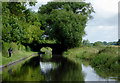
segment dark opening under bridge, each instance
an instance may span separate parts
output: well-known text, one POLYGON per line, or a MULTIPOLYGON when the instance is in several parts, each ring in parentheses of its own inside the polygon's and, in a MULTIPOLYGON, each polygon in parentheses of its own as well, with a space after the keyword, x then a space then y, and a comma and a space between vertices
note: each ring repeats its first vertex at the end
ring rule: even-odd
POLYGON ((40 52, 40 49, 43 47, 51 47, 52 49, 52 53, 55 54, 62 54, 63 51, 66 51, 65 47, 63 45, 59 44, 31 44, 27 45, 31 47, 30 48, 33 50, 31 51, 40 52))

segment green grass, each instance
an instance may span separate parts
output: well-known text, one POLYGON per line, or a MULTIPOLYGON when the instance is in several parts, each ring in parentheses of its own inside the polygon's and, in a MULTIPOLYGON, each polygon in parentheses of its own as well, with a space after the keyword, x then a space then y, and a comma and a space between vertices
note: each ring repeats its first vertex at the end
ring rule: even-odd
POLYGON ((25 47, 25 46, 19 43, 20 44, 18 44, 14 42, 9 43, 7 42, 3 42, 2 47, 2 54, 1 59, 2 57, 1 63, 3 64, 0 64, 1 65, 5 65, 9 63, 10 62, 18 60, 26 57, 32 55, 33 52, 30 51, 30 47, 28 46, 25 47), (8 52, 8 50, 11 46, 12 50, 12 54, 11 57, 9 57, 8 52))
POLYGON ((95 58, 95 55, 99 52, 100 48, 90 47, 79 47, 81 48, 76 48, 70 49, 66 52, 64 52, 63 56, 66 57, 71 60, 76 61, 76 59, 78 59, 91 60, 94 56, 95 58))
POLYGON ((18 52, 11 55, 11 57, 7 56, 9 57, 6 57, 2 56, 2 65, 5 65, 9 63, 10 62, 18 60, 26 57, 32 55, 33 52, 20 51, 18 51, 18 52))
POLYGON ((120 71, 117 71, 120 69, 120 65, 118 61, 119 58, 120 60, 120 57, 118 55, 118 47, 78 47, 80 48, 76 48, 70 49, 66 52, 63 53, 63 56, 74 62, 75 62, 79 63, 81 59, 82 60, 86 60, 90 62, 90 63, 93 67, 102 68, 106 69, 110 71, 120 72, 120 71))
POLYGON ((120 57, 118 55, 118 48, 116 47, 106 47, 106 48, 100 51, 97 55, 97 56, 92 59, 91 64, 93 67, 97 67, 102 68, 104 67, 104 69, 107 69, 111 71, 120 72, 118 70, 120 69, 120 65, 118 61, 118 60, 120 57))
POLYGON ((39 81, 44 79, 43 75, 39 74, 41 73, 40 71, 39 73, 35 71, 39 71, 40 67, 39 69, 39 66, 35 68, 33 67, 28 66, 23 66, 25 63, 27 65, 27 63, 28 65, 31 59, 32 58, 36 56, 31 56, 33 57, 30 57, 26 59, 25 60, 18 63, 16 63, 18 64, 9 68, 7 68, 7 71, 2 71, 2 81, 39 81), (12 74, 8 74, 10 73, 8 72, 11 68, 12 70, 12 74))

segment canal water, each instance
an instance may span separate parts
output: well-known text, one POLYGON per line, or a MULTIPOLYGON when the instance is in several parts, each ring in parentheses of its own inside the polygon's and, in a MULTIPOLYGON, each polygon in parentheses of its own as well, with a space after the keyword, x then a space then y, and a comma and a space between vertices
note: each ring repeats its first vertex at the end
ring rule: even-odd
POLYGON ((117 75, 111 74, 110 72, 104 71, 100 71, 102 70, 92 68, 87 62, 85 62, 81 61, 79 64, 73 63, 73 62, 66 59, 67 58, 60 57, 54 58, 47 62, 40 58, 40 56, 38 55, 28 60, 20 62, 6 68, 3 68, 2 75, 2 79, 3 83, 5 81, 84 81, 82 82, 89 81, 119 81, 119 78, 118 80, 117 75))

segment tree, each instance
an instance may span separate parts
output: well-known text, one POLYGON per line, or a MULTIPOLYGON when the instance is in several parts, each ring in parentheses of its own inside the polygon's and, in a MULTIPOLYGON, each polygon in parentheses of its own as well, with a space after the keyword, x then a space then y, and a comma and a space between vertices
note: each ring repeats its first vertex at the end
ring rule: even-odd
POLYGON ((85 46, 90 46, 91 45, 89 41, 90 40, 83 40, 82 44, 85 46))
POLYGON ((99 41, 98 41, 94 43, 93 46, 103 46, 103 44, 99 41))
POLYGON ((47 17, 47 19, 45 19, 46 22, 43 28, 43 25, 42 27, 47 33, 51 38, 51 39, 55 39, 57 42, 58 43, 62 44, 63 45, 67 48, 75 47, 80 45, 82 40, 82 37, 85 33, 84 29, 85 29, 87 21, 91 18, 91 13, 94 12, 94 11, 91 5, 89 4, 91 3, 79 2, 81 3, 71 2, 50 2, 46 5, 42 5, 44 6, 40 7, 38 12, 43 15, 47 17))
MULTIPOLYGON (((35 41, 39 42, 39 40, 41 37, 41 36, 44 32, 44 31, 40 29, 41 25, 40 20, 38 14, 39 13, 36 13, 30 10, 31 9, 26 9, 26 5, 25 4, 27 3, 17 2, 3 2, 2 5, 3 5, 2 12, 2 22, 3 26, 2 33, 2 40, 6 42, 12 42, 27 43, 33 43, 31 42, 35 41)), ((36 4, 34 3, 29 3, 31 6, 36 4)))
POLYGON ((101 43, 105 44, 103 45, 107 45, 107 42, 105 41, 101 43))
POLYGON ((120 45, 120 38, 117 43, 117 45, 120 45))

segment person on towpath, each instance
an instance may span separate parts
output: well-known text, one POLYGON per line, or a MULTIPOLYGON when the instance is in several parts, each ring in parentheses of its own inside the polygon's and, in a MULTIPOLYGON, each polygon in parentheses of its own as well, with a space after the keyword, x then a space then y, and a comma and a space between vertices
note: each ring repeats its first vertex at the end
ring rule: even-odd
POLYGON ((11 47, 8 49, 9 55, 10 58, 11 56, 12 51, 11 47))

